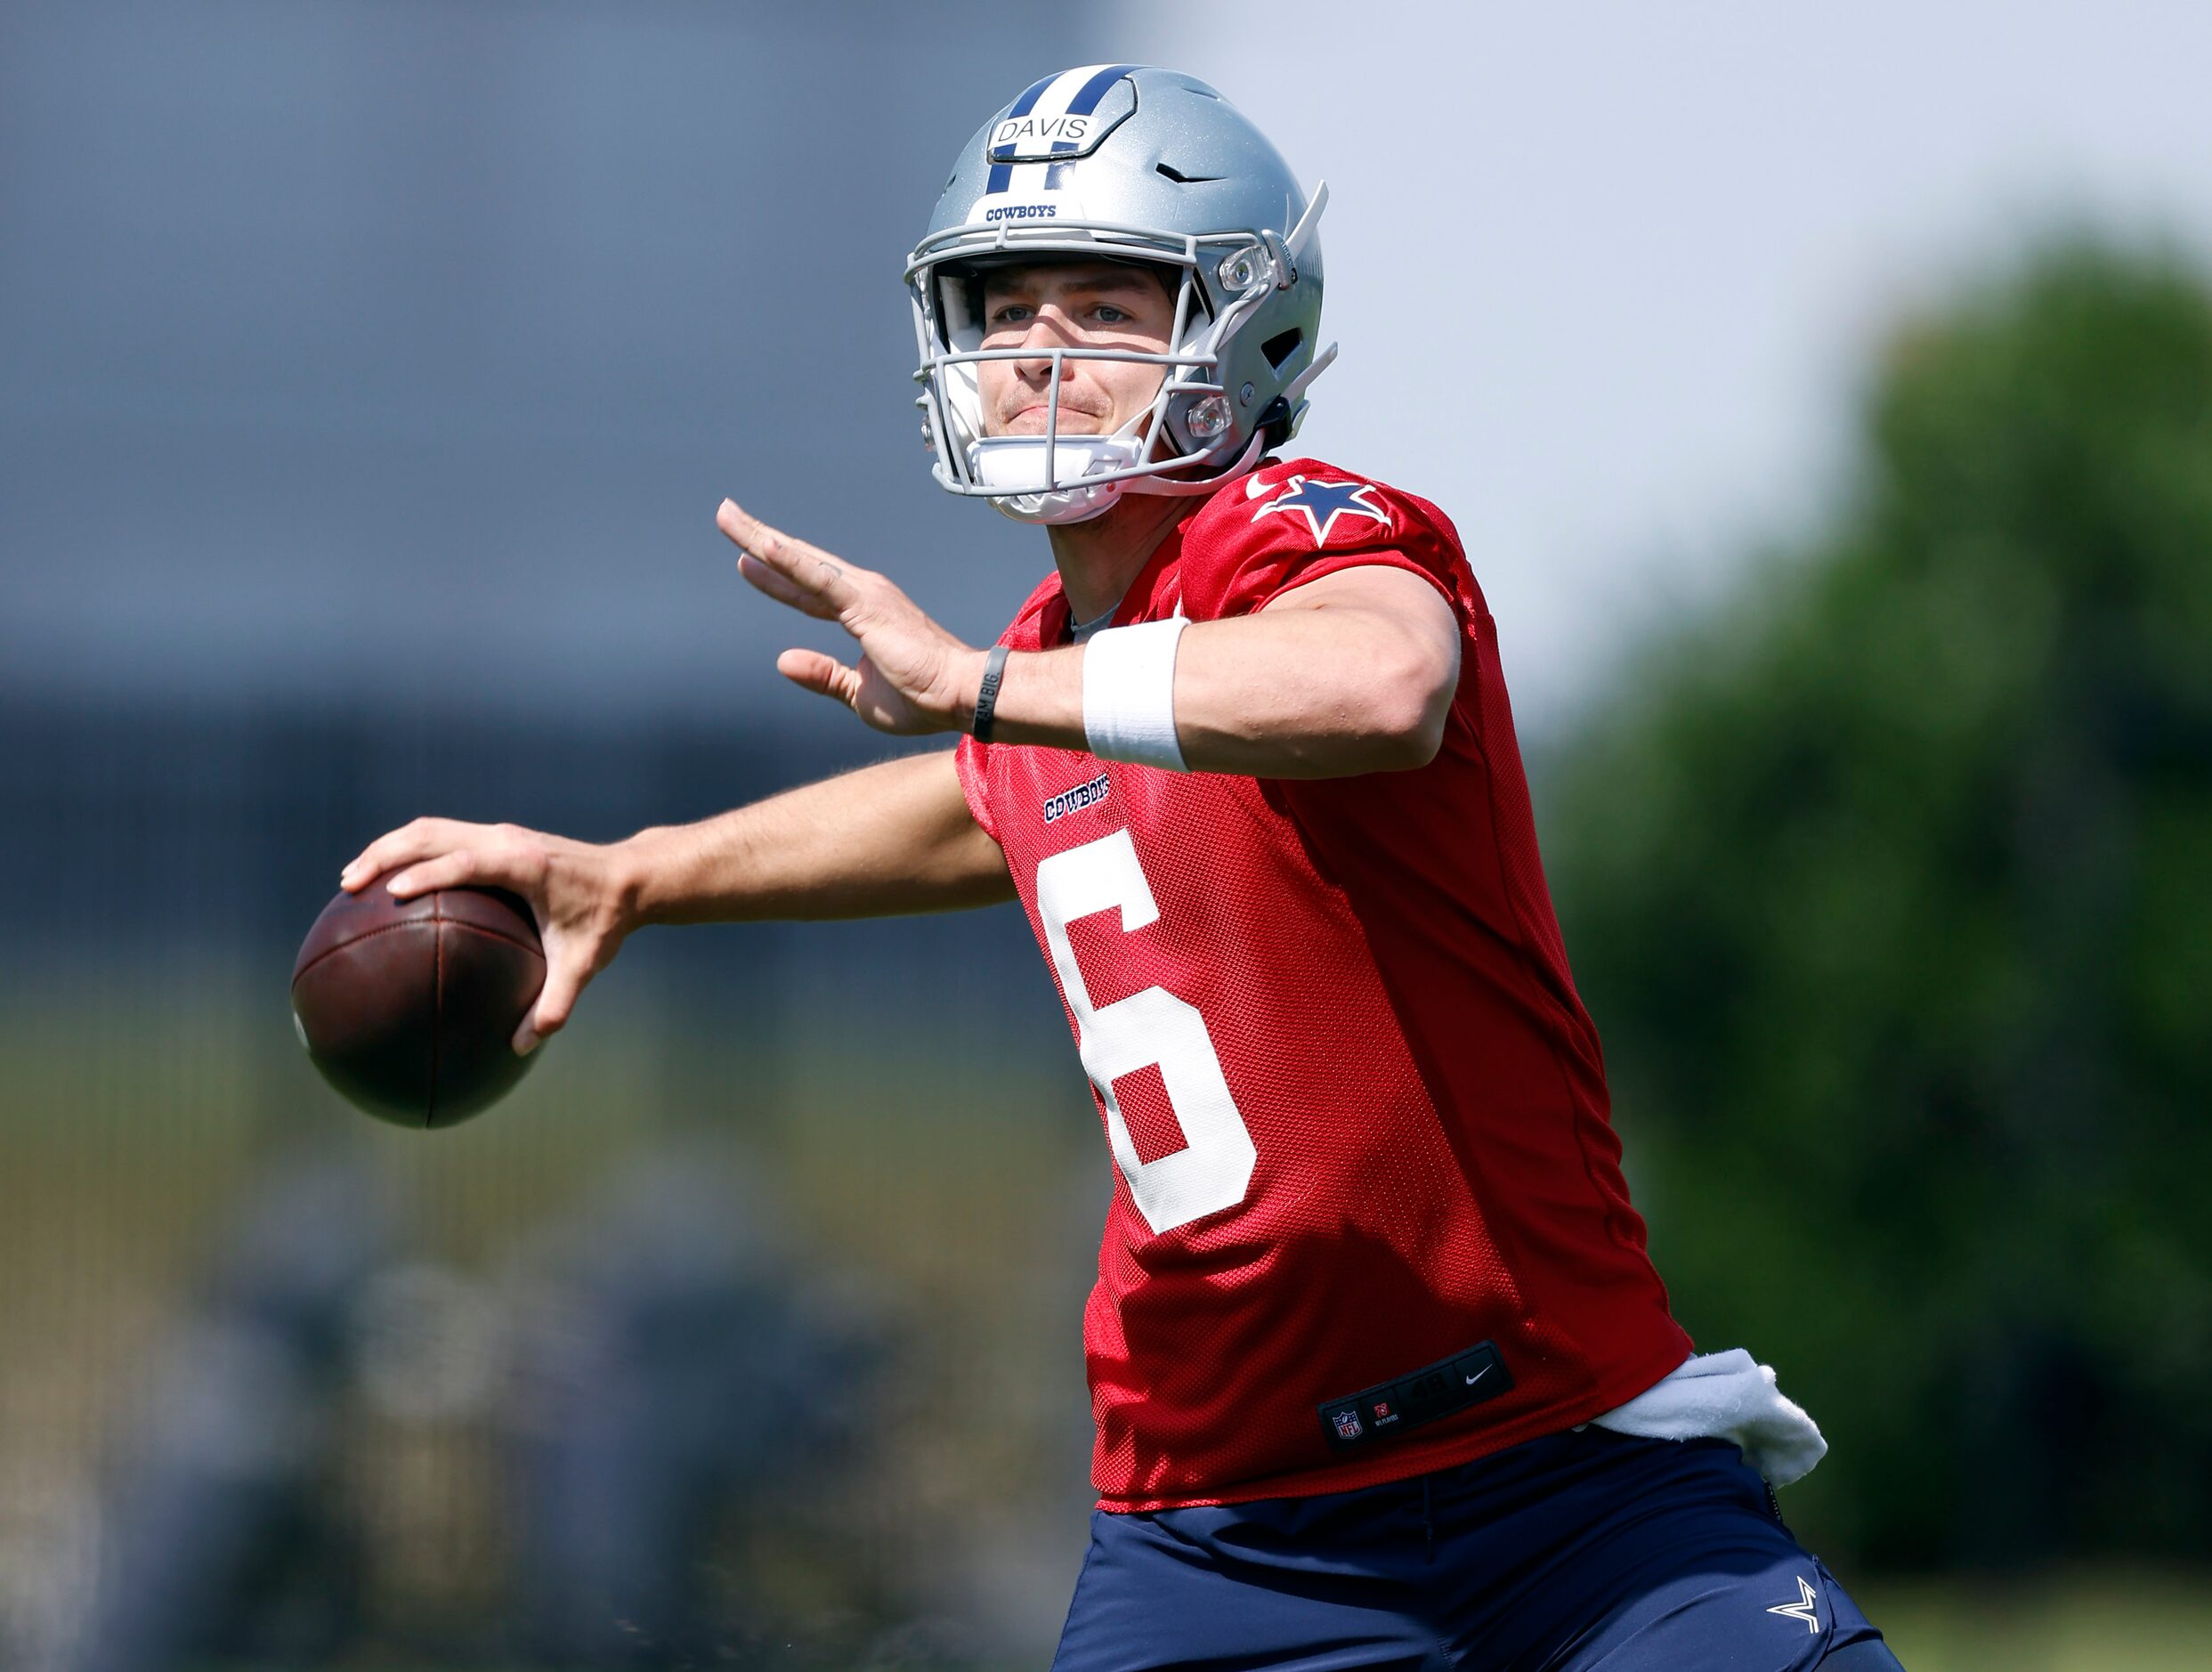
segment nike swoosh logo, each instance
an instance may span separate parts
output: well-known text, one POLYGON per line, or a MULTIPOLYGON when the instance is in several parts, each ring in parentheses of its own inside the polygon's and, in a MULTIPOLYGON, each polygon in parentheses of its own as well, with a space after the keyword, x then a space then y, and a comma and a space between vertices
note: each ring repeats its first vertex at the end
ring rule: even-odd
POLYGON ((1471 1376, 1467 1376, 1463 1377, 1465 1384, 1471 1385, 1488 1374, 1489 1369, 1493 1367, 1486 1366, 1482 1370, 1471 1376))

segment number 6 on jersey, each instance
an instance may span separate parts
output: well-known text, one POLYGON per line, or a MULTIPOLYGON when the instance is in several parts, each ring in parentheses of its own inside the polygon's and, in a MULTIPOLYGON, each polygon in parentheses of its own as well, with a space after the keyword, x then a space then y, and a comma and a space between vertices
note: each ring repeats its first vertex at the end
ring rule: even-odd
POLYGON ((1256 1163, 1256 1150, 1228 1088, 1203 1017, 1196 1008, 1155 985, 1095 1011, 1066 930, 1069 922, 1117 906, 1124 934, 1157 921, 1159 910, 1127 830, 1043 859, 1035 872, 1037 908, 1069 1008, 1076 1020, 1081 1059, 1102 1101, 1110 1146, 1137 1206, 1155 1235, 1242 1202, 1256 1163), (1147 1163, 1139 1159, 1112 1086, 1115 1079, 1156 1065, 1185 1141, 1185 1148, 1147 1163))

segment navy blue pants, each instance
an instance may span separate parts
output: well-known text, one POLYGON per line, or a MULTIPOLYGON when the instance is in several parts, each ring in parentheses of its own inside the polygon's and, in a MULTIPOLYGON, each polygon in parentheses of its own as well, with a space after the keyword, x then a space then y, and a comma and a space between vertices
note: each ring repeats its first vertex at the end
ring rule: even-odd
POLYGON ((1774 1516, 1763 1482, 1730 1442, 1643 1441, 1593 1428, 1546 1437, 1463 1465, 1359 1491, 1146 1514, 1098 1513, 1053 1672, 1349 1672, 1382 1668, 1417 1672, 1785 1672, 1833 1660, 1830 1669, 1897 1666, 1858 1607, 1774 1516))

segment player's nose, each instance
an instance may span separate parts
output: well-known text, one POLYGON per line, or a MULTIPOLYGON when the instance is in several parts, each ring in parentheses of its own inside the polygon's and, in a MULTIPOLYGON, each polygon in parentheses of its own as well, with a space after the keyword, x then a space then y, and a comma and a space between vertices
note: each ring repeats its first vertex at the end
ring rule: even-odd
MULTIPOLYGON (((1018 347, 1037 352, 1040 357, 1034 360, 1025 358, 1016 362, 1025 374, 1041 377, 1049 375, 1052 368, 1052 351, 1072 345, 1076 340, 1072 321, 1055 304, 1046 304, 1032 319, 1018 347)), ((1066 377, 1073 362, 1064 360, 1060 361, 1061 376, 1066 377)))

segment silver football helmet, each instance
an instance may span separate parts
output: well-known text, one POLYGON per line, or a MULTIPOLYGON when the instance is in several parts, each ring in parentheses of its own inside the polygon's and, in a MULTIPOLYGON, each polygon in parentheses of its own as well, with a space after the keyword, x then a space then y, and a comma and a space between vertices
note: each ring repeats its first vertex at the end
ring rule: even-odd
POLYGON ((906 271, 916 321, 925 439, 936 453, 935 478, 951 492, 983 498, 1021 521, 1065 524, 1099 515, 1123 492, 1207 493, 1293 435, 1306 411, 1305 390, 1337 352, 1317 345, 1324 276, 1316 228, 1328 195, 1324 183, 1308 200, 1280 154, 1259 130, 1207 84, 1167 69, 1109 64, 1069 69, 1037 81, 984 126, 962 150, 906 271), (1057 256, 1155 263, 1170 269, 1179 301, 1167 353, 1098 347, 984 349, 979 273, 990 265, 1057 256), (1065 361, 1115 360, 1163 367, 1162 387, 1148 409, 1111 434, 1058 434, 1058 394, 1065 361), (984 429, 977 367, 984 360, 1052 360, 1047 426, 1041 435, 987 436, 984 429))

